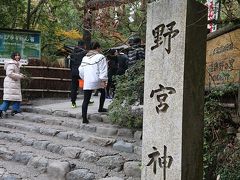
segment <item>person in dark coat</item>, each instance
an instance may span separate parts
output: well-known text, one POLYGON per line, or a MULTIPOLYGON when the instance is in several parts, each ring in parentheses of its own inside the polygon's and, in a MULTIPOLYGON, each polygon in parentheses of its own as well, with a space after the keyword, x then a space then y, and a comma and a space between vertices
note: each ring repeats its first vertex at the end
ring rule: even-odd
POLYGON ((138 37, 136 37, 130 41, 129 44, 131 47, 128 52, 128 56, 129 60, 128 63, 128 67, 129 67, 137 62, 138 60, 145 59, 145 50, 142 46, 141 43, 141 39, 138 37))
POLYGON ((115 74, 120 75, 121 75, 125 74, 125 70, 126 71, 128 67, 128 63, 129 59, 127 55, 125 54, 124 54, 120 49, 119 52, 117 56, 118 65, 117 69, 117 73, 115 74))
POLYGON ((76 108, 77 107, 76 104, 77 94, 79 86, 79 79, 80 79, 79 75, 79 71, 78 69, 81 63, 83 58, 87 53, 86 49, 86 45, 85 45, 84 41, 80 40, 78 43, 78 46, 75 47, 72 54, 70 56, 70 61, 71 77, 72 81, 71 82, 71 96, 72 108, 76 108))
POLYGON ((106 88, 106 98, 112 98, 114 95, 115 86, 114 83, 113 76, 116 76, 117 74, 118 66, 117 51, 112 49, 109 51, 109 55, 107 56, 108 60, 108 84, 106 88), (110 95, 110 91, 112 91, 112 96, 110 95))

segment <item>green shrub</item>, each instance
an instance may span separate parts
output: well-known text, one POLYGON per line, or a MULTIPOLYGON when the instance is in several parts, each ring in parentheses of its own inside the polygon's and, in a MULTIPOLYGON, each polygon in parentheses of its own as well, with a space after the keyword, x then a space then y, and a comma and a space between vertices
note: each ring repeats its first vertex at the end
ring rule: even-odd
POLYGON ((238 143, 234 145, 230 144, 227 146, 219 157, 218 159, 219 161, 216 172, 220 175, 220 179, 223 180, 239 180, 240 178, 240 144, 238 143))
POLYGON ((142 114, 140 113, 133 113, 132 108, 132 106, 137 105, 141 105, 143 104, 144 82, 144 62, 142 59, 128 69, 124 75, 114 77, 116 84, 115 96, 109 108, 109 116, 111 121, 122 126, 128 127, 131 128, 138 128, 142 127, 142 114))
POLYGON ((222 106, 220 102, 221 98, 227 94, 234 94, 237 90, 237 86, 229 84, 223 87, 213 89, 209 94, 205 96, 205 101, 204 124, 204 157, 203 155, 204 163, 204 179, 209 180, 216 179, 217 175, 220 175, 221 180, 234 180, 239 179, 239 174, 240 164, 238 161, 240 161, 240 154, 239 145, 234 140, 236 134, 228 134, 226 130, 230 127, 238 128, 239 125, 236 124, 232 121, 231 112, 230 110, 222 106), (232 157, 233 154, 239 154, 233 158, 232 157), (231 167, 235 169, 231 170, 231 167))
MULTIPOLYGON (((31 73, 24 67, 21 68, 21 73, 22 73, 28 77, 23 79, 21 81, 21 89, 29 89, 32 79, 31 78, 31 73)), ((23 100, 24 99, 30 99, 30 93, 27 91, 22 91, 23 100)))

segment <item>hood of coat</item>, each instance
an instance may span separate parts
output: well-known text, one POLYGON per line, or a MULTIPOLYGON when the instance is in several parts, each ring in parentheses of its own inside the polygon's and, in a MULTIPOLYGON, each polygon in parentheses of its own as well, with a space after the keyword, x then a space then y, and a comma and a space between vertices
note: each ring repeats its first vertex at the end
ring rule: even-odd
POLYGON ((4 67, 5 71, 10 64, 15 64, 18 68, 20 66, 19 62, 15 60, 8 60, 10 61, 5 61, 4 63, 4 67))
POLYGON ((95 50, 90 50, 86 55, 86 56, 91 57, 97 55, 95 54, 99 54, 99 52, 95 50))

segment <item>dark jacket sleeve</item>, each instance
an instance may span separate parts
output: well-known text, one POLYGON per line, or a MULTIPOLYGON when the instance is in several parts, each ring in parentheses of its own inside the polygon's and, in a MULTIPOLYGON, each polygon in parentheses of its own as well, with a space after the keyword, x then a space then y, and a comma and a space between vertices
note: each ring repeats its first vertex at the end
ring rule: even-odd
POLYGON ((78 69, 81 64, 83 58, 86 54, 87 53, 84 49, 77 47, 76 47, 73 52, 70 56, 70 67, 72 76, 79 76, 79 72, 78 69))

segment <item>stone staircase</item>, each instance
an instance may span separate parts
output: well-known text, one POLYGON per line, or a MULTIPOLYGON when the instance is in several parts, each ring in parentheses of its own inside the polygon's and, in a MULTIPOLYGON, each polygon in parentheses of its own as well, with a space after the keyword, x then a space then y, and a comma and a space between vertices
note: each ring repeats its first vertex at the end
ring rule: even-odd
POLYGON ((90 124, 81 124, 80 114, 69 113, 66 111, 53 111, 46 109, 42 109, 31 107, 23 107, 23 113, 12 116, 6 114, 7 117, 0 120, 0 180, 79 180, 91 180, 95 179, 108 180, 140 180, 141 172, 141 139, 142 131, 133 132, 129 129, 119 127, 110 123, 106 114, 100 113, 89 115, 90 124))

